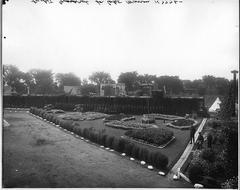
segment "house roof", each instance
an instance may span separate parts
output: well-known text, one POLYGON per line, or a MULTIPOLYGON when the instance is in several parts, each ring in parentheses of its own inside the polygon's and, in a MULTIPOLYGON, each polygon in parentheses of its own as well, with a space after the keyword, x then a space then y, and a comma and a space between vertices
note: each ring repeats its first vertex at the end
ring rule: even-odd
POLYGON ((223 102, 224 97, 220 95, 205 95, 204 98, 204 103, 206 108, 209 108, 213 105, 217 98, 219 98, 220 101, 223 102))

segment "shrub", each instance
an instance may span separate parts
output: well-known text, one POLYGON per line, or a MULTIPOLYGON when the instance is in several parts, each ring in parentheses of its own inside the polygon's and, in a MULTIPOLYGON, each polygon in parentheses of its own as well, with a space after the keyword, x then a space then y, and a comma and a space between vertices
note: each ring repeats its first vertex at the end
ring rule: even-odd
POLYGON ((218 161, 216 162, 210 166, 209 171, 209 176, 214 177, 212 178, 216 178, 221 177, 219 178, 225 177, 225 171, 224 164, 222 162, 218 162, 218 161))
POLYGON ((119 145, 117 151, 122 152, 123 152, 125 147, 126 141, 125 139, 120 138, 119 141, 119 145))
POLYGON ((154 164, 153 164, 156 168, 161 169, 165 169, 168 164, 168 157, 163 154, 159 152, 155 152, 154 157, 154 164))
POLYGON ((114 137, 107 137, 106 142, 106 146, 112 148, 113 148, 113 145, 114 137))
POLYGON ((205 149, 201 152, 200 156, 201 158, 210 162, 214 162, 215 158, 215 154, 213 150, 211 149, 205 149))
POLYGON ((65 129, 70 130, 68 131, 73 131, 73 126, 74 128, 73 123, 72 121, 66 121, 62 120, 61 122, 60 120, 60 126, 64 128, 65 129))
POLYGON ((107 135, 105 133, 103 136, 102 134, 101 143, 102 145, 106 146, 107 135))
POLYGON ((131 154, 134 158, 139 159, 140 157, 139 156, 140 148, 138 146, 134 146, 132 149, 132 153, 131 154))
POLYGON ((73 128, 73 132, 78 135, 81 136, 82 136, 82 129, 78 126, 75 125, 73 128))
POLYGON ((201 181, 203 178, 204 177, 202 177, 204 173, 203 170, 202 166, 198 164, 190 164, 189 169, 189 178, 193 184, 194 184, 201 181))
POLYGON ((127 155, 131 155, 132 149, 134 145, 128 141, 125 141, 124 150, 124 151, 127 155))
POLYGON ((89 133, 90 135, 89 130, 90 129, 85 128, 83 130, 82 136, 83 134, 83 137, 87 138, 88 140, 90 136, 89 133))
POLYGON ((118 138, 114 138, 113 144, 112 147, 113 149, 120 152, 119 149, 119 139, 118 138))
POLYGON ((97 137, 98 134, 94 132, 90 132, 90 140, 95 143, 97 143, 98 138, 97 137))
POLYGON ((141 148, 139 152, 139 158, 144 161, 148 162, 148 157, 149 153, 148 149, 144 148, 141 148))

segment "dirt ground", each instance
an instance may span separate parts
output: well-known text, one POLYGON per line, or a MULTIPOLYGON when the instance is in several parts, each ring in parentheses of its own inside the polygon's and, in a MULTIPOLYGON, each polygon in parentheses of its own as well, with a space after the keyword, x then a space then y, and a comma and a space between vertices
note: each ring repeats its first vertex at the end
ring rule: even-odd
POLYGON ((191 185, 183 181, 174 181, 165 177, 157 175, 156 171, 150 171, 136 163, 122 157, 117 153, 110 152, 92 144, 87 143, 72 135, 41 120, 35 118, 25 112, 14 112, 4 111, 4 119, 11 125, 8 127, 3 127, 3 183, 3 187, 29 187, 33 188, 50 187, 66 188, 89 187, 117 187, 121 188, 128 187, 140 187, 138 188, 146 187, 150 188, 157 187, 175 187, 182 188, 191 187, 191 185))

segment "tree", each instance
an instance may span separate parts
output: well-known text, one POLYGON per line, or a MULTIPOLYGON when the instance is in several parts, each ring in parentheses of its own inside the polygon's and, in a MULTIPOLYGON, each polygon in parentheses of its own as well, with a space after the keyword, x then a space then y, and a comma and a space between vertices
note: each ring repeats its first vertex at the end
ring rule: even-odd
POLYGON ((114 82, 111 77, 110 74, 102 71, 98 72, 95 72, 90 75, 89 78, 90 81, 97 84, 98 85, 100 85, 102 83, 114 83, 114 82))
POLYGON ((64 86, 80 86, 81 84, 81 79, 74 74, 72 73, 57 73, 55 76, 55 78, 60 88, 63 89, 64 86))
POLYGON ((25 91, 25 87, 23 83, 23 72, 18 69, 19 68, 13 65, 3 65, 3 84, 6 85, 10 86, 12 88, 12 92, 16 91, 18 93, 24 93, 25 91))
POLYGON ((89 80, 97 85, 99 93, 100 93, 100 84, 111 83, 115 83, 115 81, 111 78, 110 74, 102 71, 98 72, 96 72, 92 73, 89 77, 89 80))
POLYGON ((34 90, 33 88, 34 93, 39 94, 50 94, 54 93, 54 87, 53 74, 51 70, 33 69, 29 71, 29 73, 32 77, 35 85, 34 86, 34 90))
POLYGON ((138 73, 135 71, 131 72, 129 72, 121 73, 118 78, 118 83, 123 83, 125 84, 125 88, 127 92, 137 90, 138 86, 139 88, 138 77, 138 73))
POLYGON ((137 76, 138 80, 137 78, 138 82, 141 84, 146 83, 150 84, 154 84, 153 83, 156 79, 157 78, 156 75, 153 75, 146 74, 142 75, 138 75, 138 78, 137 76))
POLYGON ((92 94, 90 93, 97 93, 97 89, 98 89, 96 85, 92 84, 89 84, 86 80, 84 80, 82 85, 81 88, 81 94, 84 96, 88 96, 92 94))
POLYGON ((183 91, 183 83, 179 78, 178 76, 159 76, 161 77, 157 77, 155 82, 158 86, 159 89, 163 89, 165 85, 165 87, 167 92, 171 94, 173 93, 174 94, 178 94, 183 91))

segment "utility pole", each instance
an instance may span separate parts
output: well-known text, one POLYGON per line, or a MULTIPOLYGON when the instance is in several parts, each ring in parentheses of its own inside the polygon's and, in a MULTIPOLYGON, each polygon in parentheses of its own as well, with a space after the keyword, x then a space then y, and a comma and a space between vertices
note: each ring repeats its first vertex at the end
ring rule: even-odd
POLYGON ((230 72, 233 74, 233 95, 234 103, 233 116, 235 116, 235 110, 236 96, 237 85, 236 76, 238 72, 237 70, 234 70, 230 72))

